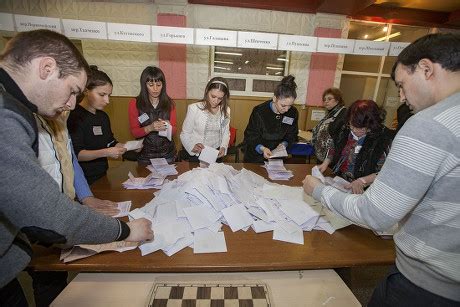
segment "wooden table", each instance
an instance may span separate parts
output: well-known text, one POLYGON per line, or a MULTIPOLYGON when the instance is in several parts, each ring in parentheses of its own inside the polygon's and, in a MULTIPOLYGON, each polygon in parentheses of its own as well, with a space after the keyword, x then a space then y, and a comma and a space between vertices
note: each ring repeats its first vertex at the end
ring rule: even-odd
MULTIPOLYGON (((139 249, 122 253, 114 252, 103 253, 67 264, 59 261, 59 249, 34 248, 35 255, 29 267, 35 270, 58 270, 96 272, 232 272, 253 271, 298 270, 393 264, 395 257, 394 244, 392 240, 385 240, 374 235, 372 231, 353 225, 337 231, 331 235, 323 231, 304 232, 304 245, 293 244, 272 239, 272 232, 257 234, 251 230, 232 232, 228 226, 223 226, 228 252, 224 253, 204 254, 194 254, 192 248, 185 248, 170 258, 160 251, 141 257, 139 249)), ((125 181, 129 170, 136 176, 146 176, 149 171, 133 162, 124 162, 118 166, 110 169, 107 176, 96 182, 92 187, 94 194, 98 197, 117 201, 132 200, 133 208, 142 206, 153 198, 153 190, 125 190, 120 183, 125 181)), ((313 165, 299 164, 285 165, 294 172, 294 177, 289 181, 279 181, 278 183, 299 187, 305 175, 309 173, 313 165)), ((244 167, 266 177, 266 170, 255 164, 230 164, 238 169, 244 167)), ((198 165, 181 162, 176 165, 180 174, 198 165)))

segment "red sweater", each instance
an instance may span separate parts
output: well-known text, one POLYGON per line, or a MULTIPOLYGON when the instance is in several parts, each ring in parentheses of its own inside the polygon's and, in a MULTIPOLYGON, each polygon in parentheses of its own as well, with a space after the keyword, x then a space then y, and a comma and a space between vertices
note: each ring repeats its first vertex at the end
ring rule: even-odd
MULTIPOLYGON (((136 105, 136 98, 130 99, 128 111, 129 115, 130 130, 132 135, 136 138, 140 138, 145 136, 147 134, 144 129, 145 128, 141 127, 138 119, 139 115, 139 112, 136 105)), ((174 105, 170 113, 170 123, 172 127, 172 134, 174 135, 176 132, 176 110, 174 105)))

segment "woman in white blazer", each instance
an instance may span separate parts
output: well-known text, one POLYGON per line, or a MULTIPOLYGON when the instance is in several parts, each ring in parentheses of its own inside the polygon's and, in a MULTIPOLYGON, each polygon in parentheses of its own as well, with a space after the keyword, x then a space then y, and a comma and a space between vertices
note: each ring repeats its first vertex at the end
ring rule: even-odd
POLYGON ((230 121, 230 112, 229 103, 230 93, 227 81, 221 77, 213 77, 207 84, 205 90, 203 99, 188 106, 186 117, 183 123, 182 130, 180 134, 180 138, 184 149, 181 154, 181 158, 193 162, 198 162, 198 157, 205 145, 219 150, 218 158, 222 158, 226 153, 230 137, 230 131, 229 127, 230 121))

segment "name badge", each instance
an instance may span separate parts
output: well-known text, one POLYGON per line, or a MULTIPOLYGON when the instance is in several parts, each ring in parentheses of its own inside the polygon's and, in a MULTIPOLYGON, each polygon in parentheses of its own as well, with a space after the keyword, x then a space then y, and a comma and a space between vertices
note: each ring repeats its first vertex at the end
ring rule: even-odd
POLYGON ((355 152, 354 150, 355 154, 358 154, 362 148, 362 145, 357 145, 355 148, 355 152))
POLYGON ((93 133, 95 136, 99 135, 103 135, 102 131, 102 127, 100 126, 93 126, 93 133))
POLYGON ((141 124, 148 120, 149 118, 149 116, 145 113, 144 113, 138 117, 139 124, 140 122, 141 124))
POLYGON ((293 124, 294 118, 289 117, 285 116, 284 116, 282 120, 282 123, 286 124, 291 125, 293 124))

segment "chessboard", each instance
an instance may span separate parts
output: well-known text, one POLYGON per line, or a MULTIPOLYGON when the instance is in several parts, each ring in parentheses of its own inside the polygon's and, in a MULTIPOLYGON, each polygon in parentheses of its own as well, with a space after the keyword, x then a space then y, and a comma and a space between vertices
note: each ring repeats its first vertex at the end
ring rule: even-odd
POLYGON ((149 307, 199 307, 203 306, 216 307, 271 307, 269 298, 267 286, 261 283, 228 284, 190 283, 157 283, 153 285, 151 292, 149 307))

